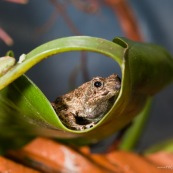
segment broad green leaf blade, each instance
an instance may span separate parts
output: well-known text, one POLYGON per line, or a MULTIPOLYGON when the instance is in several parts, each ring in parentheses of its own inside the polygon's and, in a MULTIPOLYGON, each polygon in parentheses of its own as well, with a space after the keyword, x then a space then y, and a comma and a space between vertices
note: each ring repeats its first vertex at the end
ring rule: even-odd
MULTIPOLYGON (((133 42, 122 38, 118 38, 111 42, 103 39, 83 36, 79 36, 77 37, 70 37, 58 39, 47 43, 38 47, 26 55, 25 59, 23 62, 16 64, 13 68, 0 78, 0 84, 1 104, 3 115, 0 121, 1 123, 8 122, 11 117, 17 117, 16 119, 21 119, 20 124, 18 120, 14 123, 19 123, 18 125, 21 126, 26 123, 28 125, 27 130, 29 129, 29 133, 62 138, 70 138, 70 140, 77 139, 78 143, 83 143, 95 142, 107 136, 112 134, 130 122, 133 118, 139 114, 150 97, 161 90, 165 86, 169 84, 173 79, 173 61, 169 54, 164 49, 154 45, 133 42), (36 86, 29 80, 24 77, 19 77, 33 66, 42 60, 52 55, 64 52, 75 51, 81 51, 81 50, 98 52, 114 59, 120 66, 122 73, 122 87, 119 95, 114 105, 111 109, 96 126, 90 129, 82 131, 76 131, 68 129, 62 124, 56 115, 50 104, 46 98, 36 86), (13 105, 17 111, 8 113, 10 105, 13 105), (12 85, 8 85, 13 81, 12 85), (9 95, 13 95, 10 98, 9 95)), ((14 128, 10 128, 9 130, 14 130, 14 128)), ((19 131, 15 129, 17 134, 19 131)))
POLYGON ((126 48, 126 51, 124 55, 124 65, 125 67, 124 72, 125 76, 130 75, 131 80, 131 84, 136 93, 142 93, 146 95, 153 95, 160 91, 160 90, 171 82, 173 81, 173 59, 167 51, 163 48, 159 46, 153 44, 143 43, 134 42, 124 38, 116 38, 115 37, 114 42, 121 45, 126 48))
MULTIPOLYGON (((49 129, 59 130, 63 131, 65 129, 68 131, 62 124, 58 118, 58 117, 54 111, 50 103, 44 95, 39 89, 30 79, 23 75, 20 77, 12 83, 0 91, 0 105, 1 109, 0 114, 0 127, 1 131, 0 132, 0 136, 4 136, 2 135, 8 136, 8 134, 13 134, 18 134, 18 129, 20 134, 36 135, 37 133, 40 134, 39 131, 42 131, 42 128, 49 129), (17 133, 16 132, 15 130, 13 131, 14 128, 17 129, 17 133)), ((45 134, 45 136, 49 136, 49 134, 45 134)), ((57 133, 56 137, 59 134, 57 133)))

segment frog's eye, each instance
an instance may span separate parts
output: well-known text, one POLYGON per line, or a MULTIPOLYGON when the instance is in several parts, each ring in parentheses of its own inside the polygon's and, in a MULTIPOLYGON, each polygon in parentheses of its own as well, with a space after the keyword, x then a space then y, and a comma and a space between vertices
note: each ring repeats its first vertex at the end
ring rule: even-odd
POLYGON ((103 84, 103 83, 99 81, 95 81, 97 82, 94 82, 94 86, 97 88, 101 87, 103 84))

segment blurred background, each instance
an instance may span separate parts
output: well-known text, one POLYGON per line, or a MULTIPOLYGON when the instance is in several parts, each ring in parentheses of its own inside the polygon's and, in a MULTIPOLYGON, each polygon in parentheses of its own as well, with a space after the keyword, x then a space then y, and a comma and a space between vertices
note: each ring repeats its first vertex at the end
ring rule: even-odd
MULTIPOLYGON (((173 54, 173 24, 172 20, 173 10, 173 0, 168 0, 166 2, 162 0, 134 0, 73 0, 30 0, 26 1, 10 0, 0 0, 0 56, 3 56, 9 49, 13 50, 17 59, 22 54, 30 51, 41 44, 57 38, 78 35, 85 35, 104 38, 110 40, 118 36, 122 36, 130 38, 134 40, 156 43, 168 49, 171 54, 173 54)), ((56 97, 65 93, 71 89, 78 86, 85 81, 90 79, 95 76, 101 76, 105 77, 113 73, 117 73, 121 75, 120 69, 116 63, 111 59, 95 53, 86 53, 74 52, 61 54, 45 60, 28 71, 27 74, 38 86, 48 98, 52 102, 56 97)), ((150 145, 169 138, 173 138, 173 106, 173 85, 171 85, 155 96, 149 120, 141 139, 138 144, 138 150, 146 148, 150 145)), ((110 138, 109 141, 114 138, 110 138)))

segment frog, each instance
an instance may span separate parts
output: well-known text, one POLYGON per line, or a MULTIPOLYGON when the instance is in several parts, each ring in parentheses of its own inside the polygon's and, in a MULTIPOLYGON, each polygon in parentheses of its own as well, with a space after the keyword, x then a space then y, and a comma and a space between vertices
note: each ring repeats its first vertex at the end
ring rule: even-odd
POLYGON ((98 76, 93 78, 89 81, 83 84, 77 88, 70 92, 61 96, 57 97, 54 102, 51 103, 54 110, 59 118, 66 127, 73 130, 77 130, 79 131, 89 129, 95 126, 104 116, 111 108, 116 100, 120 92, 121 86, 121 81, 120 77, 116 74, 113 74, 105 78, 98 76))

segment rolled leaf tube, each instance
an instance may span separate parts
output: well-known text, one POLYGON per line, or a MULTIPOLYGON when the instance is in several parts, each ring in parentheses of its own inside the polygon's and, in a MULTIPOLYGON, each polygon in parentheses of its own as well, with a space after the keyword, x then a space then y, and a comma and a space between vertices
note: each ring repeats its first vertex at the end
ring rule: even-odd
POLYGON ((42 45, 33 50, 25 56, 25 60, 21 63, 18 63, 3 76, 0 79, 0 108, 1 106, 0 115, 0 135, 4 137, 9 137, 16 135, 26 136, 26 134, 33 135, 38 135, 55 137, 84 144, 98 141, 112 134, 130 122, 134 117, 140 113, 149 98, 158 92, 173 80, 173 59, 165 49, 155 45, 135 42, 122 38, 115 38, 113 42, 98 38, 82 36, 57 39, 42 45), (90 51, 100 53, 112 58, 119 64, 122 74, 122 87, 119 96, 111 109, 100 121, 97 125, 89 129, 81 131, 70 130, 63 125, 54 111, 51 105, 47 99, 35 84, 25 76, 21 76, 33 66, 51 55, 70 51, 90 51), (1 131, 6 130, 6 135, 1 131))

